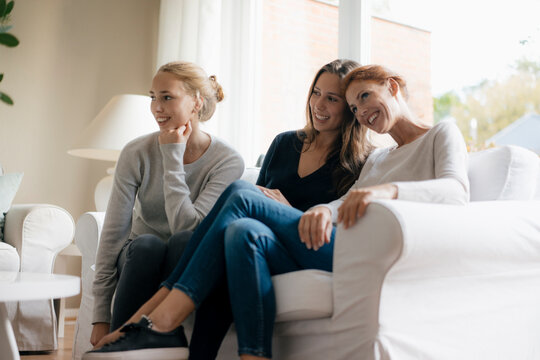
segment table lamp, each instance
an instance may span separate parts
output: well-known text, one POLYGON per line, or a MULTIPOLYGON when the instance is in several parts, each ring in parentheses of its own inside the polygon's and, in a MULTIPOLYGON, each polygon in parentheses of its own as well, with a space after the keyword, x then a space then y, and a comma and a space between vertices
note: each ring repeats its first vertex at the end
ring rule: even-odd
MULTIPOLYGON (((99 113, 82 133, 72 149, 68 150, 68 154, 84 158, 116 162, 123 147, 130 141, 138 137, 158 130, 155 120, 150 109, 151 100, 149 96, 126 94, 114 96, 99 113)), ((112 188, 114 168, 107 169, 108 175, 99 181, 95 190, 94 198, 97 211, 105 211, 112 188)))

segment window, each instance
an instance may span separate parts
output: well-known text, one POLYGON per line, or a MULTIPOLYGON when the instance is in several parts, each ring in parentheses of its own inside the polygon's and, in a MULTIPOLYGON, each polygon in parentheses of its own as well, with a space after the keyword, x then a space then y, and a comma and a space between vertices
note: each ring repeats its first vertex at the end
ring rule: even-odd
MULTIPOLYGON (((426 73, 431 73, 431 90, 434 105, 433 118, 435 122, 448 118, 455 119, 471 149, 479 149, 493 145, 511 143, 529 148, 540 154, 540 56, 540 28, 536 17, 540 10, 540 2, 533 0, 516 0, 512 2, 492 2, 477 0, 457 0, 450 2, 419 0, 373 0, 373 11, 376 16, 401 22, 417 28, 426 29, 431 43, 431 54, 422 66, 426 73)), ((410 44, 410 54, 417 52, 417 44, 410 44)), ((424 84, 417 84, 424 93, 424 84)), ((391 42, 387 40, 381 42, 386 46, 391 42)), ((373 62, 380 61, 373 55, 373 62)), ((401 65, 410 66, 409 61, 401 65)), ((417 87, 411 81, 411 88, 417 87)), ((407 37, 406 42, 413 38, 407 37)))
POLYGON ((280 132, 302 128, 306 123, 305 110, 309 87, 315 74, 322 66, 338 57, 338 7, 327 2, 308 0, 264 0, 262 12, 262 47, 260 89, 260 116, 262 137, 257 145, 256 153, 265 153, 273 138, 280 132))

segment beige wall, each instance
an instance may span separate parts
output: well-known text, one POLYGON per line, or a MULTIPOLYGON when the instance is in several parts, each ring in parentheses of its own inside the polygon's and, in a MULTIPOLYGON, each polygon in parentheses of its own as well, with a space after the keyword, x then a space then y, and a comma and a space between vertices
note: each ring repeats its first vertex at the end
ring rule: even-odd
MULTIPOLYGON (((94 210, 93 192, 96 184, 113 163, 78 158, 65 153, 74 144, 74 140, 113 95, 121 93, 147 94, 153 74, 159 10, 159 0, 15 0, 12 21, 12 32, 21 40, 17 48, 0 47, 0 72, 6 73, 0 88, 14 99, 15 105, 10 107, 0 102, 0 162, 6 172, 24 172, 24 178, 15 199, 15 203, 49 203, 61 206, 70 212, 75 220, 84 212, 94 210)), ((80 258, 60 256, 57 260, 54 272, 80 274, 80 258)), ((66 307, 78 308, 79 296, 67 299, 66 307)))
POLYGON ((15 203, 51 203, 66 208, 76 220, 83 213, 94 209, 93 188, 113 163, 79 158, 66 154, 78 135, 114 94, 123 93, 147 94, 153 74, 159 10, 159 0, 15 0, 12 21, 12 32, 21 40, 17 48, 0 47, 0 72, 6 73, 0 88, 14 99, 15 105, 10 107, 0 102, 0 161, 6 172, 25 172, 23 181, 15 199, 15 203))

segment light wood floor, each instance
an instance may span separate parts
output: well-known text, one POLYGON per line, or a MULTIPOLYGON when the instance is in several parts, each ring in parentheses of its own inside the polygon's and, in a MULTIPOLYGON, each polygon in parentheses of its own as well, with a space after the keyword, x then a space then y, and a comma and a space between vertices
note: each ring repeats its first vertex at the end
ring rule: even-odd
POLYGON ((33 353, 30 355, 21 355, 21 360, 71 360, 72 356, 72 349, 74 332, 75 324, 75 318, 67 318, 66 322, 64 338, 58 338, 58 350, 51 352, 37 353, 33 353))

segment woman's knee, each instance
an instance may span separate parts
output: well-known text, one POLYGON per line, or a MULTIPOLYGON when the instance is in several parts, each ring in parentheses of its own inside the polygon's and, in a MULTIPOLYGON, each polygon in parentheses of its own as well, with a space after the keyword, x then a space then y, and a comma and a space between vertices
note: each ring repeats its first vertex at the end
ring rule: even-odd
POLYGON ((240 180, 236 180, 228 186, 233 190, 248 189, 252 189, 256 188, 256 186, 250 182, 249 182, 245 180, 239 179, 240 180))
POLYGON ((259 191, 257 187, 253 184, 247 181, 243 180, 236 180, 227 187, 223 194, 228 198, 235 195, 240 191, 245 191, 243 190, 252 191, 259 191))
POLYGON ((171 248, 181 247, 184 248, 189 241, 192 235, 193 235, 193 231, 189 230, 183 230, 171 236, 168 241, 168 247, 171 248))
POLYGON ((261 235, 256 229, 259 221, 249 218, 242 218, 232 222, 232 223, 228 225, 225 231, 224 242, 225 240, 225 248, 230 251, 234 249, 238 249, 241 247, 250 247, 257 246, 257 241, 258 235, 261 235))
POLYGON ((229 208, 228 210, 240 210, 243 215, 249 216, 249 210, 253 204, 257 203, 257 198, 261 196, 264 197, 264 195, 256 188, 252 189, 246 188, 241 188, 230 194, 227 200, 222 209, 229 208))
POLYGON ((157 236, 149 234, 146 234, 136 237, 129 246, 127 256, 128 260, 133 260, 137 259, 148 260, 155 259, 161 262, 167 251, 167 244, 157 236))
POLYGON ((171 236, 168 241, 167 246, 167 259, 173 259, 172 261, 175 263, 180 259, 190 240, 194 232, 190 230, 185 230, 177 233, 171 236))

